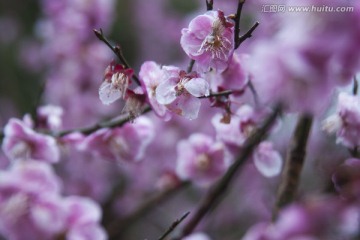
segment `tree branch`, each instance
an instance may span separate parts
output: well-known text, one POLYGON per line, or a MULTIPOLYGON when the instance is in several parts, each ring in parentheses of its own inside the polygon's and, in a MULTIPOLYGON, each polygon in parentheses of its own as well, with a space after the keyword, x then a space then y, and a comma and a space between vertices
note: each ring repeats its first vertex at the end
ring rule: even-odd
MULTIPOLYGON (((124 117, 117 117, 109 121, 101 122, 89 127, 75 129, 67 130, 56 133, 50 134, 56 137, 62 137, 69 134, 74 132, 78 132, 83 134, 88 135, 95 132, 100 129, 105 128, 113 128, 122 126, 133 119, 131 116, 127 115, 124 117)), ((151 109, 150 107, 146 107, 142 112, 141 114, 144 114, 152 110, 151 109)))
POLYGON ((353 95, 357 95, 358 91, 358 82, 356 76, 354 76, 353 83, 353 95))
POLYGON ((244 90, 226 90, 224 91, 211 93, 207 96, 203 96, 197 97, 201 99, 206 98, 217 97, 222 96, 226 96, 236 93, 240 93, 244 90))
POLYGON ((277 216, 279 209, 282 208, 288 204, 293 201, 299 184, 300 176, 303 166, 305 158, 307 144, 313 120, 312 115, 304 114, 299 117, 288 150, 284 168, 282 173, 282 177, 278 192, 276 204, 273 214, 273 219, 275 220, 277 216))
MULTIPOLYGON (((97 38, 106 44, 114 53, 119 59, 121 63, 126 67, 124 68, 131 68, 123 54, 119 45, 114 47, 104 35, 102 30, 100 27, 100 30, 95 29, 93 30, 97 38)), ((136 74, 133 74, 133 79, 137 84, 137 85, 141 86, 140 80, 136 74)))
POLYGON ((180 219, 178 219, 172 223, 172 224, 168 229, 158 240, 164 240, 178 225, 191 213, 189 212, 185 213, 180 219))
POLYGON ((280 105, 277 105, 272 114, 267 118, 261 128, 255 131, 254 134, 249 137, 245 143, 233 165, 229 168, 225 175, 209 190, 207 194, 181 232, 177 237, 173 238, 173 240, 179 240, 193 232, 193 231, 203 218, 216 204, 220 202, 221 198, 226 192, 236 174, 242 167, 255 148, 262 140, 268 132, 274 122, 281 111, 280 105))
POLYGON ((209 11, 213 10, 213 0, 206 0, 206 3, 207 11, 209 11))
POLYGON ((255 22, 255 23, 245 34, 240 37, 239 37, 238 41, 235 45, 235 49, 236 49, 247 39, 252 37, 252 34, 257 27, 259 26, 259 22, 255 22))
POLYGON ((235 31, 234 36, 235 50, 240 44, 239 45, 240 38, 239 40, 240 30, 240 20, 243 6, 245 2, 245 0, 239 0, 238 3, 237 10, 234 21, 235 21, 235 27, 234 31, 235 31))
POLYGON ((137 221, 148 213, 157 206, 163 202, 169 199, 176 193, 190 185, 190 182, 183 182, 175 187, 164 191, 150 198, 139 206, 133 212, 121 219, 119 219, 109 224, 106 228, 108 232, 110 239, 121 239, 121 237, 130 227, 132 225, 137 221))

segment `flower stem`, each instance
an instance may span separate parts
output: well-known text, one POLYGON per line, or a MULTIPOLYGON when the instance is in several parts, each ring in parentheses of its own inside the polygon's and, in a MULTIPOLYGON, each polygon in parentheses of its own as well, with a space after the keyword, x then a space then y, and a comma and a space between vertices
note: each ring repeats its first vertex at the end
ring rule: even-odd
POLYGON ((300 176, 303 166, 305 160, 307 144, 313 120, 312 116, 307 114, 303 114, 299 116, 288 150, 284 168, 282 174, 282 179, 279 187, 278 192, 275 208, 273 214, 273 220, 277 219, 278 212, 279 210, 293 201, 295 197, 300 180, 300 176))

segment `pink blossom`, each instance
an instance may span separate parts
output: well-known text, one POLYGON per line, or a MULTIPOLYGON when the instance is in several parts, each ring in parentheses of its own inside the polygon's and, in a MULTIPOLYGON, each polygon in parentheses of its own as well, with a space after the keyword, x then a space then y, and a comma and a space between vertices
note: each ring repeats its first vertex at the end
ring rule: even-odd
POLYGON ((200 134, 192 134, 188 140, 183 140, 178 143, 177 148, 177 155, 178 153, 176 171, 180 178, 193 180, 196 184, 203 185, 207 185, 211 183, 220 177, 226 170, 228 164, 225 158, 225 150, 223 145, 219 142, 214 142, 212 138, 206 135, 200 134))
POLYGON ((23 161, 15 162, 11 168, 0 173, 0 231, 11 239, 43 239, 61 231, 64 225, 65 215, 61 200, 58 195, 60 191, 60 183, 49 165, 41 162, 28 160, 30 161, 23 161))
POLYGON ((154 137, 154 131, 153 124, 147 117, 138 117, 134 123, 128 123, 121 127, 110 129, 102 129, 86 137, 81 147, 84 150, 88 150, 96 155, 101 157, 107 160, 119 162, 126 161, 138 161, 142 159, 147 147, 154 137))
POLYGON ((71 196, 64 199, 64 203, 67 215, 66 225, 67 233, 67 239, 72 240, 82 239, 93 240, 106 240, 107 238, 106 234, 104 230, 100 225, 101 215, 101 210, 99 206, 92 200, 88 198, 71 196))
POLYGON ((227 67, 234 50, 234 35, 233 24, 227 20, 222 11, 208 11, 207 13, 197 16, 190 22, 189 27, 182 30, 182 36, 180 42, 183 49, 188 56, 196 61, 199 70, 207 71, 211 68, 215 69, 220 72, 224 71, 227 67))
POLYGON ((210 240, 210 239, 206 234, 199 232, 195 233, 194 233, 184 238, 183 240, 210 240))
POLYGON ((257 123, 261 120, 261 114, 257 113, 250 105, 242 105, 236 112, 235 114, 231 116, 231 120, 229 124, 221 122, 222 116, 221 114, 218 114, 213 117, 212 122, 213 126, 215 127, 217 139, 223 142, 228 145, 242 146, 246 139, 248 138, 255 128, 257 123))
POLYGON ((349 159, 348 159, 342 164, 338 167, 337 168, 332 176, 332 180, 334 184, 335 189, 340 193, 342 197, 349 199, 353 198, 358 199, 360 199, 360 159, 356 158, 351 158, 349 159))
POLYGON ((165 75, 164 71, 163 71, 161 66, 152 61, 147 61, 142 64, 139 74, 140 79, 146 91, 149 103, 154 111, 157 115, 165 120, 170 120, 171 116, 171 115, 165 105, 160 104, 156 99, 156 90, 160 83, 166 80, 164 75, 165 75))
POLYGON ((185 71, 181 71, 179 68, 170 66, 164 66, 163 69, 165 72, 165 80, 160 83, 156 89, 156 100, 161 104, 165 105, 171 111, 175 113, 191 120, 197 118, 198 114, 201 104, 199 97, 204 96, 208 96, 210 93, 209 85, 207 81, 199 77, 197 73, 191 73, 187 74, 185 71))
POLYGON ((39 107, 37 110, 37 127, 40 128, 46 129, 55 130, 59 129, 62 125, 62 120, 61 118, 63 114, 63 110, 61 107, 53 105, 47 105, 45 106, 39 107))
POLYGON ((256 149, 253 154, 253 160, 256 167, 261 174, 266 177, 271 177, 276 176, 281 173, 282 163, 282 158, 280 154, 276 151, 273 148, 273 146, 271 142, 269 142, 265 141, 265 142, 260 143, 258 147, 256 149))
POLYGON ((17 119, 10 119, 4 130, 5 137, 2 146, 4 153, 11 159, 31 159, 49 162, 52 163, 59 161, 59 150, 55 139, 49 136, 35 132, 35 131, 24 124, 24 123, 17 119))
POLYGON ((323 123, 323 129, 329 133, 336 133, 337 139, 337 143, 341 143, 347 147, 352 148, 356 147, 360 145, 360 98, 357 96, 351 95, 347 93, 343 92, 339 94, 338 99, 337 112, 333 115, 329 116, 323 123))
POLYGON ((107 105, 112 103, 120 98, 124 98, 129 85, 131 82, 131 78, 133 73, 133 69, 125 69, 123 65, 115 64, 115 62, 111 62, 107 69, 106 67, 104 80, 99 89, 99 97, 103 104, 107 105))

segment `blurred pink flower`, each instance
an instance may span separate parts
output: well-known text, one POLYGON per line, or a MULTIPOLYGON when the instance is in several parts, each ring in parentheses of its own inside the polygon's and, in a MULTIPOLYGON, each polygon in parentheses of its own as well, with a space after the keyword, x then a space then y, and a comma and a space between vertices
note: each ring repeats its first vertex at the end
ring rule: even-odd
POLYGON ((178 152, 176 171, 180 178, 184 179, 188 179, 194 181, 194 183, 201 185, 206 185, 210 184, 217 179, 226 171, 228 164, 225 158, 225 152, 224 145, 219 142, 214 142, 212 138, 206 135, 202 134, 192 134, 189 139, 180 141, 177 146, 177 154, 178 152))
POLYGON ((86 137, 81 147, 84 150, 88 150, 96 155, 108 160, 117 162, 119 163, 123 161, 138 161, 143 158, 146 148, 152 140, 155 134, 153 124, 147 117, 138 117, 134 123, 128 123, 121 127, 110 129, 102 129, 86 137))
POLYGON ((267 177, 271 177, 276 176, 280 174, 283 162, 281 155, 275 150, 273 149, 273 145, 271 142, 265 141, 261 143, 260 143, 258 147, 256 149, 253 154, 253 160, 255 165, 257 169, 263 176, 267 177))
POLYGON ((337 143, 340 143, 347 147, 352 148, 356 147, 360 145, 360 98, 357 96, 351 95, 347 93, 343 92, 339 94, 338 99, 337 112, 324 120, 323 125, 323 129, 329 133, 336 133, 337 139, 337 143))
POLYGON ((30 159, 49 162, 50 163, 54 163, 59 161, 60 153, 55 139, 49 136, 35 132, 35 131, 27 126, 21 121, 17 119, 12 118, 5 127, 4 132, 5 137, 3 141, 2 148, 4 152, 9 158, 14 160, 21 159, 30 159))

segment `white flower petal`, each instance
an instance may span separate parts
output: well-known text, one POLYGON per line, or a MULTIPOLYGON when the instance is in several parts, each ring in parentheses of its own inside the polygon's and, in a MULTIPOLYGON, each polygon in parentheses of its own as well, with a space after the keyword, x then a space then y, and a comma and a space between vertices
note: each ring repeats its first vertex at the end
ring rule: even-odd
POLYGON ((176 98, 176 93, 175 88, 176 84, 171 81, 165 81, 161 83, 160 83, 156 89, 156 100, 161 104, 169 104, 173 102, 176 98))
POLYGON ((279 153, 272 148, 272 144, 268 142, 262 142, 257 149, 254 154, 254 163, 256 167, 261 174, 266 177, 272 177, 277 175, 280 174, 282 166, 282 158, 279 153))
POLYGON ((121 92, 119 89, 115 89, 112 84, 106 81, 104 81, 101 85, 99 89, 99 97, 103 104, 108 105, 112 103, 121 97, 121 92))
POLYGON ((207 96, 210 94, 210 87, 207 81, 201 78, 194 78, 184 84, 185 89, 192 95, 196 97, 207 96))

